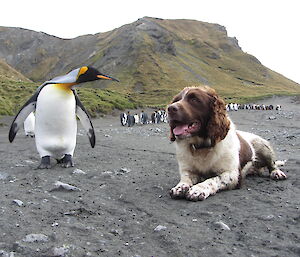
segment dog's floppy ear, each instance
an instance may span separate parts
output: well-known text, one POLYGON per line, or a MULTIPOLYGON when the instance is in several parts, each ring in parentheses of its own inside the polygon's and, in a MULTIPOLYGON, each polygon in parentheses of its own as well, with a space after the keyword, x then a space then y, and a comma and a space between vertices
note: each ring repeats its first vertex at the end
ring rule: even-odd
MULTIPOLYGON (((169 138, 171 142, 172 140, 172 142, 176 140, 175 134, 174 134, 172 129, 170 126, 170 131, 169 138)), ((168 113, 168 105, 166 108, 166 113, 168 113)))
POLYGON ((213 91, 212 98, 213 96, 213 100, 211 103, 211 110, 210 118, 207 125, 207 136, 211 139, 211 143, 213 147, 217 142, 218 142, 224 139, 226 136, 229 130, 230 126, 230 121, 227 117, 225 102, 213 91))

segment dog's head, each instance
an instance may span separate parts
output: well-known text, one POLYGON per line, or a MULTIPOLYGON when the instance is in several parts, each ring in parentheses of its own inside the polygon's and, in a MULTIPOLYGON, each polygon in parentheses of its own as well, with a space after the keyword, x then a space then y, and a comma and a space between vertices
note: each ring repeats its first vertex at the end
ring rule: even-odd
POLYGON ((171 104, 167 108, 169 123, 171 131, 169 140, 174 141, 177 139, 184 139, 188 137, 199 136, 197 137, 205 138, 210 140, 210 146, 214 146, 218 142, 225 138, 231 125, 226 113, 225 103, 216 93, 214 89, 204 86, 206 87, 189 87, 185 88, 177 95, 173 99, 171 104))

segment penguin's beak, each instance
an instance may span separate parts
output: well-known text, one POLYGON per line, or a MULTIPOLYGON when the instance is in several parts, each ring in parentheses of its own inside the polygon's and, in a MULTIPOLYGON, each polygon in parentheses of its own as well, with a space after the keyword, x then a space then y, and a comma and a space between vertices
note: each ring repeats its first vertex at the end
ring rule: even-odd
POLYGON ((96 76, 100 79, 103 79, 115 81, 119 82, 119 80, 109 76, 105 75, 98 75, 96 76))

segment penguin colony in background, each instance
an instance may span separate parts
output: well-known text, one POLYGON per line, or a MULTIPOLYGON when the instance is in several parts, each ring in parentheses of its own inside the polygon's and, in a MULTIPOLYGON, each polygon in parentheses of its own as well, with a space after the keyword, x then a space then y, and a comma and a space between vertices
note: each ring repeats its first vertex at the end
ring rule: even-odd
POLYGON ((85 66, 71 71, 65 75, 57 77, 45 82, 39 86, 33 96, 25 103, 12 122, 9 133, 9 141, 12 143, 18 131, 30 113, 35 112, 35 138, 36 146, 41 158, 41 162, 38 168, 40 169, 51 168, 50 161, 50 157, 54 158, 66 168, 73 166, 72 158, 76 144, 77 125, 76 116, 79 118, 89 138, 92 149, 95 145, 95 135, 93 126, 88 113, 80 101, 76 92, 73 86, 85 82, 103 79, 114 81, 118 80, 103 74, 91 67, 85 66))

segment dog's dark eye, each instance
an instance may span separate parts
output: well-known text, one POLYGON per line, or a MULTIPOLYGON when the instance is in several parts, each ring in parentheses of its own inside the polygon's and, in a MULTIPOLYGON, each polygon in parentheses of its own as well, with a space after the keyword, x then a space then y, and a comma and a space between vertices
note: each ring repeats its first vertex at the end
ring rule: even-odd
POLYGON ((197 103, 198 101, 199 103, 199 99, 193 94, 192 94, 188 96, 188 100, 191 102, 197 103))

